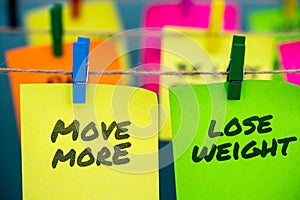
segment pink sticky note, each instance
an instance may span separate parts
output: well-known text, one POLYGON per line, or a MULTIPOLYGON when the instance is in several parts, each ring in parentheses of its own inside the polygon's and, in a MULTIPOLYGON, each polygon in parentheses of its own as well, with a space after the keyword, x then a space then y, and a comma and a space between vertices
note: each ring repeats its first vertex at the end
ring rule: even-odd
MULTIPOLYGON (((300 69, 300 61, 299 57, 300 47, 300 41, 295 42, 285 43, 279 45, 279 47, 281 58, 281 64, 283 68, 283 69, 287 70, 296 69, 300 69)), ((299 85, 300 85, 300 74, 285 74, 285 77, 286 81, 299 85)))
MULTIPOLYGON (((162 28, 167 25, 182 26, 208 28, 210 18, 211 4, 207 3, 195 4, 188 0, 182 0, 182 2, 178 4, 171 3, 165 4, 150 4, 146 10, 144 17, 143 26, 148 27, 162 28)), ((146 36, 144 43, 145 48, 142 55, 143 70, 148 71, 155 71, 160 70, 160 55, 161 39, 158 37, 152 37, 146 36)), ((239 27, 239 10, 237 4, 226 4, 225 9, 224 16, 223 29, 232 31, 233 30, 237 30, 239 27)), ((159 89, 159 76, 150 75, 148 76, 143 76, 141 80, 144 88, 149 89, 158 93, 159 89)))

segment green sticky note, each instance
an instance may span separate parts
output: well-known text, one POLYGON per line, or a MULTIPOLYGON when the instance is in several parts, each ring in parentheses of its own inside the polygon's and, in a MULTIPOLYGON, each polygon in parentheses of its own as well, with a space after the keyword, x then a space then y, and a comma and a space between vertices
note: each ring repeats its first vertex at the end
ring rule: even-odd
POLYGON ((291 30, 296 30, 300 28, 300 7, 298 7, 296 11, 296 13, 295 18, 290 20, 285 16, 284 9, 282 8, 272 8, 264 10, 255 11, 250 14, 250 24, 249 22, 250 27, 248 27, 252 30, 258 30, 265 31, 274 30, 278 31, 291 30))
POLYGON ((186 86, 179 86, 170 88, 170 105, 172 125, 174 158, 177 199, 264 199, 300 199, 300 172, 299 168, 300 162, 300 128, 299 124, 300 118, 300 87, 289 83, 277 81, 250 80, 242 82, 241 100, 227 100, 226 93, 227 83, 220 83, 204 85, 186 86))
MULTIPOLYGON (((290 20, 289 21, 285 15, 284 10, 283 8, 272 8, 265 10, 261 10, 252 12, 248 18, 249 30, 254 31, 278 31, 299 30, 300 26, 300 8, 299 6, 296 10, 296 14, 294 19, 290 20)), ((287 41, 300 38, 300 34, 292 33, 285 32, 281 34, 274 32, 276 33, 275 35, 278 43, 287 41)), ((278 53, 276 50, 275 55, 276 53, 276 59, 274 62, 274 69, 278 70, 280 67, 278 59, 278 53)), ((283 80, 283 76, 278 74, 274 75, 273 74, 273 79, 276 80, 283 80)))

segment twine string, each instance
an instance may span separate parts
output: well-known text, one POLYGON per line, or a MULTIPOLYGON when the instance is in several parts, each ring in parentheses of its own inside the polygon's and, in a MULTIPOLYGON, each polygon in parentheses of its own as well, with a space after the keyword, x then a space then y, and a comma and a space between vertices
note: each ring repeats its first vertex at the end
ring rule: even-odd
MULTIPOLYGON (((128 71, 120 70, 105 71, 97 70, 92 70, 94 71, 89 71, 89 75, 134 75, 138 76, 149 75, 158 75, 177 76, 190 75, 188 76, 201 75, 228 75, 228 72, 218 71, 213 72, 201 71, 146 71, 126 70, 128 71)), ((33 69, 26 69, 6 68, 0 68, 0 73, 33 73, 50 74, 71 75, 72 75, 72 71, 58 70, 33 69)), ((256 71, 245 71, 244 73, 245 75, 256 74, 291 74, 300 73, 300 69, 294 69, 290 70, 278 70, 256 71)))

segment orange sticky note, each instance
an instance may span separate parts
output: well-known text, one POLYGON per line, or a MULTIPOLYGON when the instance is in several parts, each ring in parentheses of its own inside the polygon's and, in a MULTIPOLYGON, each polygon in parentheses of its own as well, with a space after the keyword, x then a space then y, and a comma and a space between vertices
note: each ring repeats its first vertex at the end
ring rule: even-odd
MULTIPOLYGON (((26 69, 64 70, 67 71, 72 71, 72 42, 63 44, 63 51, 64 53, 62 57, 55 57, 52 52, 52 45, 35 46, 31 46, 18 48, 7 51, 6 54, 7 65, 9 68, 26 69)), ((109 41, 102 42, 98 40, 96 41, 91 41, 89 59, 89 70, 102 70, 104 71, 119 70, 123 69, 123 65, 120 59, 118 58, 117 49, 114 43, 109 41)), ((10 73, 10 81, 17 121, 18 125, 20 120, 20 95, 19 88, 21 83, 72 83, 72 75, 65 75, 51 74, 20 72, 22 73, 10 73)), ((106 75, 88 76, 88 82, 91 83, 114 84, 124 84, 124 81, 121 75, 106 75)))

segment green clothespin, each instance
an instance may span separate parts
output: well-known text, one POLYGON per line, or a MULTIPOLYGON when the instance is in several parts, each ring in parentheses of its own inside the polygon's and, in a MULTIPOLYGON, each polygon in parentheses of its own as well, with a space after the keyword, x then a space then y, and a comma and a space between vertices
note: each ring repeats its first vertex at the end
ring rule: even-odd
POLYGON ((51 32, 53 44, 53 51, 54 55, 58 57, 62 56, 63 52, 62 51, 62 37, 63 33, 62 14, 62 5, 60 4, 54 4, 54 6, 52 6, 50 10, 51 20, 51 32))
POLYGON ((229 69, 226 71, 230 71, 229 72, 227 79, 228 84, 227 91, 227 99, 230 100, 239 100, 241 95, 241 91, 242 83, 244 75, 244 67, 245 47, 245 36, 240 36, 234 35, 233 38, 232 47, 231 51, 229 69))

